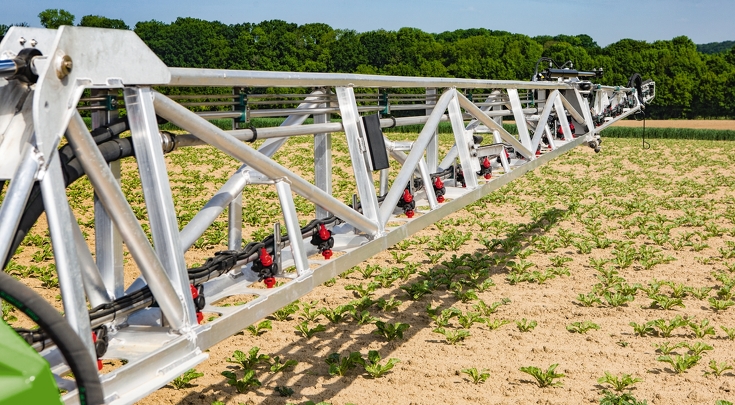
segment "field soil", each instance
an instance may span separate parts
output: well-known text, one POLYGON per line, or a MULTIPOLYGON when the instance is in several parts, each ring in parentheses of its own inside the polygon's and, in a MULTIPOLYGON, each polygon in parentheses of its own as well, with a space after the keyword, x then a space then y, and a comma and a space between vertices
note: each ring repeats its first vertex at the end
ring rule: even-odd
MULTIPOLYGON (((735 176, 732 171, 735 148, 728 142, 652 140, 651 149, 641 150, 638 140, 606 139, 599 154, 586 147, 578 148, 376 256, 302 298, 298 310, 283 322, 270 318, 273 327, 256 337, 246 330, 210 348, 208 360, 195 367, 202 375, 180 390, 169 384, 139 402, 143 404, 304 404, 309 401, 336 404, 572 404, 599 403, 609 385, 597 381, 607 372, 618 377, 627 374, 642 379, 623 391, 651 404, 713 404, 720 399, 735 401, 735 375, 730 369, 714 375, 721 365, 735 365, 735 310, 730 289, 735 283, 735 176), (334 324, 322 316, 309 322, 311 328, 322 325, 327 329, 307 339, 294 329, 305 318, 304 303, 318 310, 354 303, 357 293, 344 287, 368 284, 399 272, 406 278, 376 286, 369 295, 373 301, 394 299, 402 301, 394 310, 382 310, 376 303, 367 309, 370 315, 385 322, 410 324, 402 337, 391 341, 377 335, 374 323, 359 324, 352 316, 334 324), (254 367, 260 385, 240 394, 221 373, 228 370, 242 378, 243 371, 228 360, 237 349, 246 353, 253 347, 274 359, 299 361, 295 367, 274 373, 264 363, 254 367), (327 355, 358 352, 365 358, 372 349, 379 352, 384 363, 393 357, 401 361, 381 378, 371 378, 360 365, 341 376, 330 375, 327 355), (465 314, 481 311, 481 304, 503 303, 471 325, 460 325, 459 317, 451 317, 444 328, 448 333, 467 330, 470 336, 450 345, 426 309, 439 311, 455 308, 465 314), (555 364, 563 377, 554 380, 556 386, 542 387, 520 367, 535 366, 545 370, 555 364), (709 347, 684 370, 660 359, 667 346, 680 345, 669 354, 673 360, 689 358, 696 350, 709 347), (414 300, 400 287, 427 281, 432 291, 414 300), (489 378, 477 385, 462 369, 488 370, 489 378), (638 336, 631 323, 651 325, 638 336), (591 328, 583 334, 574 332, 584 321, 591 328), (678 319, 680 325, 668 334, 665 327, 678 319), (287 398, 276 393, 276 386, 282 391, 294 391, 287 398), (466 240, 455 247, 449 246, 459 239, 466 240), (367 266, 377 266, 371 275, 367 266), (535 322, 535 328, 520 329, 535 322)), ((223 155, 200 149, 196 152, 179 151, 167 157, 175 195, 194 199, 176 213, 182 218, 190 217, 237 166, 233 161, 222 166, 223 155), (189 170, 197 167, 206 175, 192 183, 189 170)), ((254 238, 279 216, 276 197, 259 189, 245 195, 245 217, 254 238)), ((313 163, 294 159, 310 153, 310 139, 296 137, 276 159, 307 174, 313 163)), ((207 233, 187 255, 191 267, 225 247, 222 237, 207 233)), ((344 169, 338 180, 349 178, 350 168, 342 134, 335 134, 335 162, 344 169)), ((27 243, 17 259, 20 266, 37 263, 39 248, 27 243)), ((735 129, 732 121, 674 121, 702 128, 735 129)), ((53 302, 58 289, 42 287, 36 277, 27 280, 53 302)), ((129 196, 139 195, 135 185, 122 185, 129 196)), ((129 282, 136 272, 126 255, 129 282)), ((353 191, 334 186, 345 200, 353 191)), ((451 136, 440 138, 444 150, 452 144, 451 136)), ((74 207, 82 220, 91 213, 74 207)), ((107 371, 120 362, 105 360, 107 371)), ((126 161, 123 170, 134 171, 134 165, 126 161)), ((306 220, 313 212, 300 207, 306 220)), ((36 227, 33 234, 44 236, 44 230, 36 227)), ((234 298, 225 305, 238 305, 234 298)))

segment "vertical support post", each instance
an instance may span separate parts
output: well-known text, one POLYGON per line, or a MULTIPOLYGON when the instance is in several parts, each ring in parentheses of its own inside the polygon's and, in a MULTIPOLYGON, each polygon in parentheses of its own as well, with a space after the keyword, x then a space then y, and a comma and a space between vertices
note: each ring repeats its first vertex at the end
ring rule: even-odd
POLYGON ((284 217, 285 224, 287 228, 291 251, 294 262, 298 275, 302 275, 310 270, 305 248, 304 249, 303 239, 301 235, 301 231, 290 186, 287 182, 280 179, 275 182, 276 187, 284 217))
MULTIPOLYGON (((113 299, 121 297, 124 293, 124 280, 122 240, 119 234, 95 192, 94 197, 95 241, 95 255, 98 268, 106 289, 113 299)), ((98 111, 92 112, 92 127, 97 128, 108 124, 118 117, 118 111, 113 109, 98 111)), ((118 90, 92 90, 92 96, 101 98, 116 97, 118 90)), ((121 168, 119 160, 109 164, 110 169, 116 181, 120 184, 121 174, 121 168)), ((92 105, 100 106, 107 105, 107 101, 96 101, 92 105)))
MULTIPOLYGON (((495 90, 491 92, 491 93, 488 97, 487 101, 490 102, 498 102, 501 95, 500 91, 499 90, 495 90)), ((491 110, 494 111, 502 111, 503 107, 503 105, 498 103, 497 105, 492 106, 491 110)), ((503 116, 498 116, 493 118, 494 121, 500 125, 502 125, 503 120, 503 116)))
POLYGON ((564 108, 563 103, 560 97, 557 97, 554 101, 554 107, 557 113, 557 116, 561 125, 565 141, 569 141, 573 140, 573 138, 567 117, 566 112, 564 108))
POLYGON ((337 87, 336 91, 352 163, 362 208, 363 215, 369 219, 378 222, 378 234, 382 234, 384 230, 384 224, 378 220, 378 203, 373 182, 372 174, 369 165, 370 158, 363 123, 358 112, 353 87, 337 87))
POLYGON ((531 140, 529 135, 528 128, 522 109, 522 107, 517 89, 507 89, 509 100, 514 117, 517 128, 518 129, 519 139, 525 147, 535 153, 535 151, 532 147, 531 140))
MULTIPOLYGON (((510 171, 510 165, 505 153, 501 153, 500 156, 501 165, 505 173, 509 173, 510 171)), ((498 130, 493 130, 493 135, 495 144, 496 143, 502 143, 502 139, 498 130)))
POLYGON ((242 191, 240 191, 234 199, 230 202, 228 212, 228 249, 233 250, 239 250, 242 246, 242 191))
POLYGON ((86 293, 90 306, 94 308, 102 304, 109 303, 111 299, 88 247, 74 215, 69 207, 69 215, 74 238, 76 253, 79 263, 79 268, 81 272, 84 284, 84 290, 86 293))
POLYGON ((549 132, 547 123, 552 109, 555 105, 555 102, 559 96, 558 90, 553 90, 549 96, 548 100, 545 104, 543 109, 539 117, 538 123, 532 140, 531 150, 535 152, 537 149, 545 132, 549 132))
POLYGON ((65 183, 61 172, 60 159, 56 150, 50 158, 48 170, 41 182, 41 190, 52 243, 64 310, 66 319, 88 350, 92 359, 98 358, 92 341, 92 332, 83 287, 83 280, 77 255, 72 226, 78 226, 72 220, 65 190, 65 183))
POLYGON ((472 154, 475 150, 475 146, 471 130, 466 132, 458 98, 456 95, 450 100, 448 108, 450 120, 453 130, 456 144, 461 166, 464 173, 465 182, 467 189, 474 189, 478 186, 476 174, 480 169, 476 153, 472 154))
POLYGON ((179 231, 168 176, 166 169, 156 117, 153 105, 153 95, 149 87, 125 88, 124 94, 136 156, 154 244, 156 252, 174 289, 184 305, 184 325, 196 324, 195 308, 190 293, 188 275, 180 241, 179 231))
POLYGON ((419 168, 420 175, 421 175, 425 193, 431 210, 437 209, 439 206, 434 189, 431 177, 431 174, 424 159, 421 159, 418 164, 419 168))
MULTIPOLYGON (((437 171, 439 163, 438 126, 427 148, 426 155, 426 162, 429 172, 433 173, 437 171)), ((435 106, 437 98, 437 88, 426 88, 426 102, 427 106, 435 106)), ((433 107, 430 108, 426 107, 426 116, 430 115, 433 110, 433 107)))
MULTIPOLYGON (((319 133, 314 135, 314 155, 315 177, 315 186, 331 195, 332 193, 332 133, 319 133)), ((328 123, 330 120, 330 114, 327 113, 323 114, 317 114, 313 115, 314 123, 317 124, 328 123)), ((330 214, 327 210, 316 204, 316 218, 327 218, 330 214)), ((319 107, 326 107, 329 103, 322 103, 319 107)), ((330 94, 325 89, 324 94, 330 94)))
POLYGON ((388 191, 389 175, 389 168, 385 168, 387 169, 383 169, 380 171, 380 175, 379 186, 380 184, 379 194, 380 196, 384 196, 386 195, 388 191))

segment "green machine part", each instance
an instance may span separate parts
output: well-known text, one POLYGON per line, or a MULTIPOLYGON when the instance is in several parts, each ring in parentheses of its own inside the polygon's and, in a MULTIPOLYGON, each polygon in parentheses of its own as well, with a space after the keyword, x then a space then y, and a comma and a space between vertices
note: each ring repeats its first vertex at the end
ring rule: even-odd
POLYGON ((62 404, 58 388, 51 372, 47 361, 43 358, 18 335, 4 321, 0 321, 0 405, 31 404, 62 404))

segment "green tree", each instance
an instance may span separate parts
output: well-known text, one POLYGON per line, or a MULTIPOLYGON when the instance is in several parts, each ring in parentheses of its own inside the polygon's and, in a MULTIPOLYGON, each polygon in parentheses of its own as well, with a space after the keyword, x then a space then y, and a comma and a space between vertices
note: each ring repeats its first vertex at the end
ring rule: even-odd
POLYGON ((75 16, 69 12, 65 10, 61 9, 47 9, 38 14, 38 16, 43 27, 51 29, 56 29, 63 25, 67 25, 70 26, 74 25, 75 16))
POLYGON ((119 29, 129 30, 130 29, 128 25, 126 25, 124 21, 120 19, 111 19, 103 16, 91 15, 87 15, 82 17, 79 26, 92 27, 102 28, 119 29))

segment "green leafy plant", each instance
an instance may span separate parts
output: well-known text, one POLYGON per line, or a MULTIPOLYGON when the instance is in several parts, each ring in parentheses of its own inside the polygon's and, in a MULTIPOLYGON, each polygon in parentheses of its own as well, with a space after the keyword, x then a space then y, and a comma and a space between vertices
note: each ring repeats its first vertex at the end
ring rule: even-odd
POLYGON ((586 334, 590 330, 594 329, 595 330, 599 330, 600 326, 597 324, 590 321, 585 321, 581 322, 574 322, 566 326, 566 328, 569 332, 582 334, 586 334))
POLYGON ((295 367, 299 362, 295 360, 285 360, 282 364, 279 356, 274 356, 272 366, 271 364, 270 371, 273 373, 277 373, 286 369, 295 367))
POLYGON ((391 341, 397 338, 403 339, 403 334, 411 325, 404 323, 388 323, 381 321, 376 321, 374 325, 378 328, 371 333, 384 337, 388 340, 391 341))
POLYGON ((652 325, 658 329, 658 334, 662 337, 670 337, 673 331, 678 328, 684 327, 688 325, 688 321, 684 318, 678 315, 676 317, 668 321, 663 319, 659 319, 651 321, 652 325))
POLYGON ((708 298, 709 294, 712 289, 711 287, 702 287, 698 288, 691 288, 690 292, 692 296, 700 300, 704 300, 708 298))
POLYGON ((322 314, 321 310, 315 308, 318 302, 316 301, 310 302, 302 302, 302 310, 299 316, 305 320, 309 322, 313 322, 317 320, 322 314))
POLYGON ((349 303, 353 308, 350 313, 358 312, 358 313, 366 310, 373 306, 376 303, 369 297, 364 297, 357 300, 350 301, 349 303))
POLYGON ((603 391, 604 396, 600 400, 600 405, 647 405, 647 401, 638 401, 632 394, 628 393, 617 394, 607 390, 603 391))
POLYGON ((325 308, 321 308, 321 313, 332 323, 339 323, 346 319, 346 314, 350 314, 354 310, 354 306, 348 304, 346 305, 340 305, 333 309, 325 308))
POLYGON ((516 323, 517 327, 520 332, 529 332, 533 330, 537 325, 537 321, 533 320, 527 320, 526 318, 522 318, 520 321, 516 321, 516 323))
POLYGON ((641 337, 645 337, 647 335, 652 334, 656 331, 652 326, 653 322, 649 322, 638 324, 634 322, 630 322, 629 325, 633 327, 634 331, 634 334, 641 337))
POLYGON ((395 310, 399 309, 398 308, 403 302, 400 300, 395 299, 395 297, 392 297, 388 300, 383 299, 385 298, 380 298, 376 303, 377 306, 383 311, 387 312, 395 310))
POLYGON ((355 309, 352 313, 352 317, 356 320, 359 325, 363 325, 373 323, 379 320, 378 319, 378 318, 372 316, 368 310, 366 310, 359 312, 355 309))
POLYGON ((684 355, 671 356, 667 355, 658 357, 656 361, 664 362, 670 364, 673 370, 678 374, 684 373, 690 368, 697 364, 701 357, 697 355, 684 354, 684 355))
POLYGON ((713 350, 713 346, 707 344, 703 342, 696 342, 692 344, 690 343, 683 343, 683 347, 686 347, 690 352, 692 354, 696 356, 700 356, 704 351, 708 351, 713 350))
POLYGON ((709 319, 703 319, 699 324, 691 320, 688 325, 694 334, 696 338, 703 338, 708 335, 715 336, 716 334, 715 330, 713 326, 709 326, 709 319))
POLYGON ((665 310, 669 310, 677 306, 684 308, 685 306, 683 303, 681 298, 676 298, 670 297, 663 295, 655 295, 649 298, 653 300, 651 304, 651 308, 660 308, 665 310))
POLYGON ((239 350, 234 351, 232 358, 227 358, 226 361, 240 366, 242 369, 247 370, 253 369, 257 365, 263 363, 270 364, 270 356, 265 354, 259 354, 259 349, 256 345, 249 350, 248 355, 239 350))
POLYGON ((735 328, 729 328, 724 326, 720 326, 720 327, 726 334, 727 335, 729 340, 735 340, 735 328))
POLYGON ((590 307, 595 304, 602 305, 602 302, 600 298, 596 294, 592 293, 587 293, 589 294, 579 294, 576 300, 580 302, 582 306, 586 307, 590 307))
POLYGON ((291 315, 295 314, 299 308, 299 301, 296 301, 274 312, 272 315, 277 321, 285 321, 289 319, 291 315))
POLYGON ((669 342, 667 341, 660 344, 653 344, 653 347, 655 347, 657 352, 659 352, 663 354, 664 355, 668 355, 678 348, 684 347, 684 343, 682 342, 673 345, 669 342))
POLYGON ((228 371, 224 371, 220 374, 227 378, 227 383, 232 386, 236 388, 239 393, 245 393, 249 391, 253 387, 259 387, 263 384, 255 377, 255 370, 247 370, 242 378, 238 379, 235 373, 228 371))
POLYGON ((359 352, 351 352, 348 356, 342 357, 337 353, 332 353, 324 360, 329 366, 329 374, 333 376, 344 376, 349 371, 364 363, 362 356, 359 352))
POLYGON ((361 298, 371 296, 380 284, 376 282, 370 282, 364 287, 362 283, 360 284, 351 284, 344 286, 345 290, 352 291, 357 298, 361 298))
POLYGON ((551 364, 546 371, 534 366, 521 367, 520 371, 530 375, 535 378, 537 383, 541 388, 545 387, 549 387, 562 386, 561 381, 555 381, 566 376, 561 373, 556 373, 555 371, 559 364, 551 364))
POLYGON ((2 320, 9 324, 9 325, 16 321, 17 321, 17 317, 11 313, 15 312, 15 308, 13 305, 9 304, 3 300, 0 300, 2 304, 2 320))
POLYGON ((603 377, 598 378, 597 382, 601 384, 609 384, 614 391, 621 392, 626 389, 631 389, 632 385, 638 382, 642 382, 641 378, 634 377, 630 374, 623 374, 620 376, 616 376, 606 371, 603 377))
POLYGON ((406 292, 411 300, 417 300, 426 295, 431 293, 433 288, 428 280, 425 280, 410 284, 407 286, 401 286, 400 288, 406 292))
POLYGON ((473 305, 473 309, 474 309, 484 316, 488 316, 495 313, 500 306, 504 305, 508 305, 511 301, 507 298, 503 298, 502 300, 497 302, 493 302, 492 304, 488 305, 483 301, 479 299, 478 303, 473 305))
POLYGON ((268 330, 272 330, 272 322, 269 320, 265 320, 255 325, 251 325, 245 329, 249 332, 254 336, 258 336, 264 333, 268 330))
POLYGON ((191 386, 190 382, 193 380, 203 376, 204 374, 196 371, 195 369, 188 369, 185 373, 171 381, 171 384, 175 389, 180 390, 191 386))
POLYGON ((713 297, 712 297, 708 299, 708 301, 710 303, 710 307, 715 311, 723 311, 734 305, 735 305, 735 301, 734 301, 727 299, 717 299, 713 297))
MULTIPOLYGON (((462 311, 456 308, 452 307, 447 309, 442 310, 439 315, 430 315, 435 322, 438 327, 443 327, 448 326, 451 319, 458 316, 462 314, 462 311)), ((435 312, 438 308, 433 311, 435 312)))
POLYGON ((442 334, 445 338, 448 343, 455 345, 470 336, 470 331, 465 329, 451 330, 447 330, 444 328, 440 327, 435 329, 431 332, 442 334))
POLYGON ((488 378, 489 378, 490 374, 489 370, 483 369, 479 371, 474 367, 470 368, 462 369, 461 372, 468 375, 472 380, 475 385, 485 383, 488 378))
POLYGON ((289 397, 293 395, 294 391, 294 390, 288 387, 282 386, 275 386, 274 391, 280 395, 282 397, 289 397))
POLYGON ((495 330, 507 324, 511 324, 511 321, 503 319, 486 319, 486 324, 490 330, 495 330))
POLYGON ((733 370, 733 367, 725 362, 719 363, 714 360, 710 360, 708 367, 712 370, 704 373, 707 375, 713 375, 716 377, 720 377, 724 372, 729 370, 733 370))
POLYGON ((485 322, 485 319, 481 317, 479 313, 475 312, 468 312, 458 316, 457 320, 461 327, 465 329, 470 329, 473 324, 477 322, 485 322))
POLYGON ((623 294, 619 292, 612 292, 606 291, 602 295, 608 305, 612 307, 618 307, 626 305, 630 302, 634 300, 634 295, 629 295, 623 294))
POLYGON ((301 333, 305 338, 309 339, 315 335, 316 333, 325 331, 326 329, 325 325, 318 324, 313 328, 309 328, 309 321, 303 321, 295 326, 295 329, 301 333))
POLYGON ((392 369, 400 360, 396 358, 390 358, 384 365, 380 365, 381 357, 378 352, 374 350, 370 350, 368 354, 367 359, 362 362, 363 366, 366 372, 373 378, 378 378, 382 376, 392 369))

